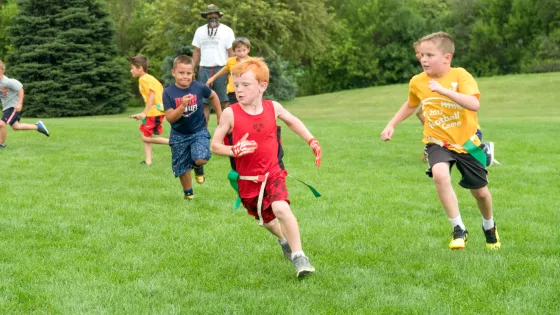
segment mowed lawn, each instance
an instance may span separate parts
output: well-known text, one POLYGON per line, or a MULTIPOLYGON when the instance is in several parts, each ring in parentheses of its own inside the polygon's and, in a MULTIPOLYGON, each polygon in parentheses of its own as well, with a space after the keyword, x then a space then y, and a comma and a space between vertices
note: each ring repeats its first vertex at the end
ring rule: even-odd
MULTIPOLYGON (((134 109, 122 115, 44 120, 52 134, 49 139, 36 132, 8 132, 7 149, 0 151, 0 309, 3 314, 296 314, 449 314, 474 313, 519 314, 560 314, 560 109, 559 99, 560 73, 483 78, 478 80, 482 96, 479 116, 485 139, 496 142, 496 157, 502 165, 489 168, 490 188, 502 244, 501 251, 487 251, 481 227, 481 217, 471 194, 457 185, 460 178, 456 168, 452 173, 464 221, 471 235, 465 251, 450 252, 451 226, 438 200, 433 183, 424 173, 426 165, 421 162, 421 126, 414 116, 397 127, 393 140, 384 144, 378 134, 407 97, 407 85, 384 86, 302 98, 284 103, 286 108, 303 120, 321 143, 324 154, 321 168, 314 167, 314 156, 305 142, 284 126, 285 163, 290 174, 313 185, 323 196, 317 200, 304 185, 287 178, 292 208, 300 224, 304 248, 317 270, 314 275, 298 281, 293 266, 284 259, 276 240, 243 211, 232 211, 235 195, 226 178, 229 161, 214 155, 206 168, 207 178, 205 185, 195 185, 196 200, 184 201, 180 184, 172 175, 169 147, 154 146, 154 166, 142 166, 143 152, 137 122, 126 118, 134 109)), ((33 123, 36 119, 23 116, 22 122, 33 123)), ((212 116, 211 132, 217 124, 212 116)))

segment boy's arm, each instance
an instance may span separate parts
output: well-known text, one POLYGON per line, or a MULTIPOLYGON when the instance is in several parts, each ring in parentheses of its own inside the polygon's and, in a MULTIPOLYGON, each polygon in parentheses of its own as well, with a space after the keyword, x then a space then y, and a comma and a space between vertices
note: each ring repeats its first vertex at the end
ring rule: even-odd
POLYGON ((211 152, 214 154, 224 156, 239 157, 248 154, 253 153, 258 147, 256 142, 252 140, 247 140, 248 134, 243 137, 233 146, 223 144, 223 140, 233 127, 233 112, 230 108, 226 108, 220 118, 218 126, 214 132, 211 144, 211 152))
POLYGON ((17 112, 21 112, 23 105, 24 94, 24 90, 22 87, 18 92, 18 102, 15 108, 16 113, 17 112))
POLYGON ((193 64, 195 69, 193 70, 196 70, 198 66, 198 64, 200 60, 200 48, 195 46, 194 48, 193 55, 193 64))
POLYGON ((440 94, 449 98, 456 103, 461 106, 472 111, 478 111, 480 107, 480 103, 478 97, 473 95, 468 95, 453 91, 453 90, 443 88, 437 81, 431 80, 429 83, 429 87, 431 91, 436 92, 440 94))
POLYGON ((143 120, 146 116, 149 110, 153 105, 155 97, 155 92, 152 90, 150 90, 146 103, 146 105, 143 111, 143 112, 130 116, 139 120, 143 120))
POLYGON ((381 138, 383 141, 387 141, 391 139, 393 135, 396 125, 407 118, 414 113, 416 107, 409 107, 408 99, 401 107, 387 125, 381 134, 381 138))
POLYGON ((222 69, 207 80, 206 85, 209 86, 215 81, 213 80, 215 80, 221 76, 225 75, 229 73, 229 70, 225 67, 222 68, 222 69))
POLYGON ((275 111, 276 117, 281 120, 293 131, 306 141, 307 141, 316 157, 316 166, 320 166, 321 162, 322 150, 319 143, 313 136, 308 129, 303 123, 302 121, 287 111, 282 105, 277 102, 273 102, 275 111))
POLYGON ((193 95, 191 94, 187 94, 182 97, 182 101, 181 104, 174 109, 170 108, 165 111, 165 116, 167 120, 169 123, 173 123, 180 119, 190 101, 193 97, 193 95))
POLYGON ((208 97, 214 108, 215 112, 217 116, 217 120, 219 123, 222 112, 220 101, 217 95, 214 91, 212 91, 210 97, 208 97))
MULTIPOLYGON (((419 106, 418 110, 416 111, 416 115, 417 117, 420 121, 422 125, 423 126, 425 122, 425 119, 423 113, 422 106, 419 106)), ((408 104, 408 101, 407 102, 408 104)))

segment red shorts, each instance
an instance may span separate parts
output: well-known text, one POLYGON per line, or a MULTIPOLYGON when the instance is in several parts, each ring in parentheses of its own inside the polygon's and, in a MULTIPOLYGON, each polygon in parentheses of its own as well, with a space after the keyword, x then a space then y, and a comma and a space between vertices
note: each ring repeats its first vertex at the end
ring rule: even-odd
MULTIPOLYGON (((285 201, 289 204, 290 202, 288 198, 288 191, 286 186, 285 177, 280 176, 275 178, 269 178, 266 183, 265 190, 262 203, 262 215, 264 223, 268 223, 276 218, 272 210, 271 204, 275 201, 285 201)), ((259 219, 257 210, 258 202, 258 196, 248 198, 241 198, 242 202, 248 213, 253 216, 258 220, 259 219)))
POLYGON ((164 119, 164 115, 159 116, 147 117, 142 121, 142 123, 139 129, 141 131, 143 135, 147 137, 151 137, 153 135, 161 135, 163 132, 162 123, 164 119))

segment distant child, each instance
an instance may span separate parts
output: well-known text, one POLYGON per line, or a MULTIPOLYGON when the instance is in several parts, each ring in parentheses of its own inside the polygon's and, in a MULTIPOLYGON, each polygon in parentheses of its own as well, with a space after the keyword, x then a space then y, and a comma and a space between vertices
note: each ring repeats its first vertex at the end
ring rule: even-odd
MULTIPOLYGON (((214 81, 218 78, 224 75, 229 74, 235 65, 246 60, 251 60, 252 58, 248 55, 250 51, 250 41, 246 38, 242 37, 238 37, 233 41, 232 46, 235 56, 228 58, 225 66, 221 70, 211 77, 210 77, 206 83, 207 86, 211 87, 214 81)), ((233 81, 230 77, 227 86, 227 93, 230 105, 238 102, 237 101, 233 81)))
POLYGON ((141 131, 145 154, 145 159, 142 163, 148 165, 152 165, 152 149, 151 144, 169 144, 169 139, 162 137, 153 137, 163 133, 162 123, 165 117, 162 100, 163 86, 157 79, 148 73, 148 59, 144 56, 137 56, 130 58, 131 76, 139 78, 139 90, 145 102, 145 107, 143 112, 129 116, 134 119, 142 120, 139 130, 141 131))
POLYGON ((501 246, 493 217, 492 198, 487 186, 488 182, 486 166, 487 158, 480 147, 480 140, 476 134, 478 122, 477 112, 480 107, 478 86, 472 75, 462 68, 450 68, 454 50, 454 41, 448 33, 438 32, 426 36, 420 39, 421 62, 424 72, 413 77, 410 82, 408 103, 402 106, 381 133, 381 139, 387 141, 391 139, 396 125, 414 113, 416 107, 422 104, 424 119, 424 142, 429 165, 427 175, 433 178, 438 196, 453 228, 453 237, 449 245, 452 250, 464 250, 468 234, 459 212, 458 200, 451 183, 450 170, 455 163, 462 177, 459 183, 462 187, 470 190, 477 202, 482 218, 482 228, 486 238, 487 249, 497 249, 501 246))
POLYGON ((213 137, 211 147, 213 154, 231 157, 232 167, 239 173, 238 188, 242 203, 250 215, 255 216, 266 229, 278 238, 278 242, 281 246, 285 257, 295 265, 297 278, 312 273, 315 269, 303 252, 297 220, 291 210, 285 180, 287 173, 281 160, 283 153, 280 140, 280 130, 275 121, 279 118, 292 130, 309 144, 314 153, 316 167, 321 165, 321 148, 318 142, 299 119, 291 114, 277 102, 262 99, 269 82, 269 69, 262 59, 254 59, 237 64, 233 69, 232 74, 238 103, 225 109, 213 137))
POLYGON ((172 154, 172 167, 175 177, 179 177, 184 193, 184 199, 189 200, 195 199, 192 186, 191 169, 194 169, 196 182, 202 185, 205 181, 203 165, 207 163, 211 156, 210 147, 210 136, 204 114, 203 98, 208 98, 212 104, 219 120, 222 113, 220 102, 216 93, 202 83, 194 81, 194 67, 193 60, 188 56, 177 56, 173 63, 172 74, 176 83, 165 88, 163 95, 163 103, 166 117, 172 128, 169 141, 172 154))
POLYGON ((23 85, 17 79, 11 79, 4 75, 6 67, 3 61, 0 59, 0 99, 2 103, 3 116, 0 122, 0 149, 6 148, 7 124, 11 126, 14 131, 23 130, 35 130, 50 137, 50 135, 45 125, 42 121, 39 121, 35 124, 28 124, 20 123, 20 113, 23 107, 24 93, 23 85))

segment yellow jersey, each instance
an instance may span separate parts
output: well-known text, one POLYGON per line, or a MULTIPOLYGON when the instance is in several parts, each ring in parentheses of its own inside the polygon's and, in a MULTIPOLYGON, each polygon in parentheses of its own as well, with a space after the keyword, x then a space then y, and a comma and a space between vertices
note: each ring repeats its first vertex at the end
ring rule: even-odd
MULTIPOLYGON (((409 95, 408 99, 410 108, 422 105, 422 113, 425 119, 423 143, 430 143, 429 137, 453 144, 457 144, 461 146, 474 135, 475 136, 473 141, 476 145, 480 145, 480 141, 475 133, 479 127, 478 122, 477 113, 461 106, 447 97, 436 92, 432 92, 429 88, 429 82, 434 79, 443 87, 465 95, 473 95, 480 99, 480 93, 476 81, 469 72, 462 68, 451 68, 447 74, 440 78, 431 78, 424 72, 415 76, 410 80, 409 87, 409 95)), ((451 147, 447 149, 460 153, 468 153, 463 149, 451 147)))
POLYGON ((151 117, 164 115, 162 96, 163 94, 163 87, 161 83, 157 79, 151 75, 146 73, 139 78, 139 89, 145 103, 147 103, 150 91, 154 91, 154 102, 148 111, 146 117, 151 117))
MULTIPOLYGON (((237 59, 237 57, 233 56, 234 57, 229 57, 226 62, 225 68, 226 68, 230 74, 232 70, 234 68, 233 67, 239 63, 237 59)), ((235 92, 235 90, 232 78, 231 79, 231 74, 228 75, 227 93, 231 93, 235 92)), ((244 61, 249 60, 253 58, 248 56, 244 61)))

